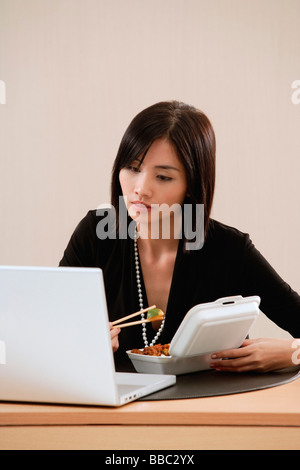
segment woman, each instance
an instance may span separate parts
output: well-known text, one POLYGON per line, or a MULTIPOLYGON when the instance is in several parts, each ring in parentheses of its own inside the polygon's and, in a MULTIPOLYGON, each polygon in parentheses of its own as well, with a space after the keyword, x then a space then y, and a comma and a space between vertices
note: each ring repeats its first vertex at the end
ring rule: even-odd
MULTIPOLYGON (((253 245, 248 235, 210 218, 215 184, 215 136, 210 121, 202 112, 188 105, 178 102, 161 102, 146 109, 137 115, 130 124, 121 142, 112 173, 111 197, 112 209, 104 211, 90 211, 77 227, 65 251, 61 266, 99 267, 103 270, 109 315, 111 321, 154 304, 165 312, 165 321, 160 324, 145 324, 123 329, 110 328, 117 370, 129 370, 126 349, 141 348, 147 345, 170 342, 182 319, 189 309, 195 305, 231 295, 260 296, 261 300, 260 308, 269 318, 296 337, 300 337, 300 297, 284 282, 253 245), (169 227, 166 236, 163 230, 166 220, 169 227)), ((294 341, 289 339, 247 339, 239 349, 213 353, 210 366, 218 370, 240 372, 254 370, 265 372, 294 365, 295 359, 294 341)))

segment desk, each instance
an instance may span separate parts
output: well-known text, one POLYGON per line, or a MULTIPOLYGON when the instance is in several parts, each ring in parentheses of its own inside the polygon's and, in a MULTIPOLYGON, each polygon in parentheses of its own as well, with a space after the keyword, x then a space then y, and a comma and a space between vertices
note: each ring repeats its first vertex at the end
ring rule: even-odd
POLYGON ((232 449, 300 449, 300 378, 287 384, 272 388, 253 392, 217 397, 163 401, 135 402, 119 408, 47 405, 0 403, 0 449, 92 449, 129 450, 136 449, 159 450, 232 449), (149 438, 148 431, 154 432, 155 440, 149 438))

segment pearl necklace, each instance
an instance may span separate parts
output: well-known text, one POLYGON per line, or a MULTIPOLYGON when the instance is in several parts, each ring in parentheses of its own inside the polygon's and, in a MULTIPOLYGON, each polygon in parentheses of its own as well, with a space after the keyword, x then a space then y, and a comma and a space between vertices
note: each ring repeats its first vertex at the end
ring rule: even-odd
MULTIPOLYGON (((139 258, 137 242, 137 233, 135 229, 134 238, 134 253, 135 261, 136 277, 138 294, 139 300, 139 304, 140 310, 144 310, 143 301, 143 297, 141 283, 140 279, 139 258)), ((165 319, 164 319, 157 333, 150 344, 150 347, 154 346, 154 345, 160 336, 163 330, 165 322, 165 319)), ((142 323, 142 335, 145 347, 149 346, 147 337, 146 328, 146 323, 142 323)), ((141 318, 144 322, 145 318, 144 313, 141 313, 141 318)))

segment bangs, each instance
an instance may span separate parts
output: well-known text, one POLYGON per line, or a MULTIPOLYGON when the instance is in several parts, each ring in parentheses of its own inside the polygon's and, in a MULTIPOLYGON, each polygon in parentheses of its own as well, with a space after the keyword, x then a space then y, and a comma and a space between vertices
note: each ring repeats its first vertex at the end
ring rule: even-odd
POLYGON ((140 162, 138 163, 138 169, 142 164, 153 142, 151 142, 148 146, 136 145, 134 151, 130 153, 128 153, 120 164, 119 170, 126 168, 136 161, 140 162))

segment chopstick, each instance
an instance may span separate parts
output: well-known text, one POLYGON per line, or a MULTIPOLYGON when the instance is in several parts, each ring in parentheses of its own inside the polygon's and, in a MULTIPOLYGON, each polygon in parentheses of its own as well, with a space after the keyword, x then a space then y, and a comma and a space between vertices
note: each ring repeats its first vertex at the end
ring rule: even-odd
POLYGON ((156 305, 153 305, 137 312, 131 314, 127 316, 121 318, 113 322, 112 321, 112 326, 114 326, 118 324, 119 323, 121 323, 126 320, 130 319, 139 315, 142 313, 147 312, 149 310, 156 308, 156 305))
POLYGON ((118 328, 122 328, 132 326, 155 321, 163 320, 163 315, 156 315, 158 316, 149 319, 141 320, 136 321, 122 324, 114 325, 112 326, 118 328))

